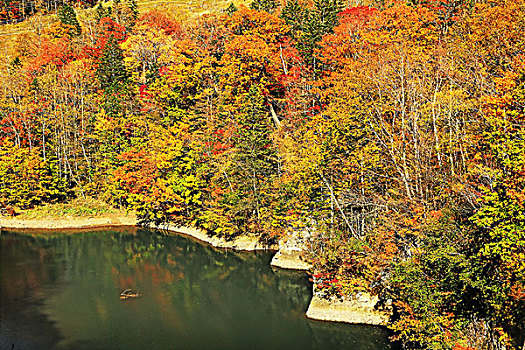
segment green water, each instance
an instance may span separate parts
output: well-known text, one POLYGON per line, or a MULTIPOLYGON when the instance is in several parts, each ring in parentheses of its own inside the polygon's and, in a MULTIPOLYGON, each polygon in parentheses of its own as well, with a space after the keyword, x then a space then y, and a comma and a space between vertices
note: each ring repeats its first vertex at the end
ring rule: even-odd
POLYGON ((271 253, 243 253, 215 249, 183 237, 166 237, 139 230, 104 231, 51 236, 18 234, 3 231, 0 237, 0 349, 304 349, 388 349, 387 333, 381 328, 310 321, 303 316, 310 300, 311 286, 305 274, 280 270, 274 271, 269 265, 271 253), (139 299, 119 300, 120 291, 131 288, 143 294, 139 299))

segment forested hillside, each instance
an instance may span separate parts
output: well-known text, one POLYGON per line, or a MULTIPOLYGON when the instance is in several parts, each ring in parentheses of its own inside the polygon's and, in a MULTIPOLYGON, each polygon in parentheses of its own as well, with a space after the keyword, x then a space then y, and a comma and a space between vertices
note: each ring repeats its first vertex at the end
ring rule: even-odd
POLYGON ((25 30, 5 41, 0 72, 0 204, 23 209, 84 196, 94 197, 137 212, 144 224, 164 222, 200 227, 215 235, 230 237, 250 233, 270 242, 291 231, 306 230, 312 235, 307 258, 314 264, 313 278, 326 295, 348 296, 364 290, 394 301, 396 316, 390 328, 407 349, 507 349, 523 347, 525 332, 525 0, 439 0, 375 1, 362 6, 338 0, 256 0, 249 6, 224 2, 224 7, 200 15, 143 7, 131 0, 95 4, 90 1, 62 3, 27 1, 17 7, 4 0, 0 19, 16 19, 25 30))

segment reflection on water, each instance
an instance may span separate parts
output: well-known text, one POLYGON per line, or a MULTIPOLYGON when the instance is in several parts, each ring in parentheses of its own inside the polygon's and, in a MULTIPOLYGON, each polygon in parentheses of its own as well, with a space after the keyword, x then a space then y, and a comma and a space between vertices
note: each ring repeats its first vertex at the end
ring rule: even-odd
POLYGON ((305 274, 280 270, 272 271, 269 265, 271 253, 242 253, 215 249, 183 237, 163 237, 143 230, 80 233, 72 235, 30 236, 3 232, 0 239, 0 348, 29 349, 325 349, 387 349, 387 335, 384 330, 372 327, 355 326, 309 321, 304 316, 310 297, 311 286, 305 274), (139 291, 142 296, 135 299, 119 300, 120 291, 128 288, 139 291))

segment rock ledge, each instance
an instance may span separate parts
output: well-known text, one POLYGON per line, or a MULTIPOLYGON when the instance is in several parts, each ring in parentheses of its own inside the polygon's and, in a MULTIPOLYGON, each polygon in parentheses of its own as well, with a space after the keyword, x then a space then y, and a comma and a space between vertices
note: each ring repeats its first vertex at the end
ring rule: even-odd
POLYGON ((177 226, 166 224, 153 227, 160 230, 172 232, 189 236, 203 242, 207 243, 216 248, 225 248, 243 251, 268 250, 277 250, 277 246, 268 246, 261 243, 256 236, 241 236, 229 241, 222 238, 208 235, 202 230, 196 228, 184 226, 177 226))
POLYGON ((308 318, 325 321, 341 322, 355 324, 362 324, 380 326, 386 326, 391 316, 391 309, 381 310, 377 310, 375 307, 378 301, 378 297, 372 297, 365 293, 352 300, 346 300, 340 301, 323 299, 315 295, 312 299, 306 314, 308 318))
POLYGON ((299 252, 286 252, 278 251, 272 259, 270 265, 276 267, 284 269, 301 270, 310 270, 312 265, 302 260, 299 252))

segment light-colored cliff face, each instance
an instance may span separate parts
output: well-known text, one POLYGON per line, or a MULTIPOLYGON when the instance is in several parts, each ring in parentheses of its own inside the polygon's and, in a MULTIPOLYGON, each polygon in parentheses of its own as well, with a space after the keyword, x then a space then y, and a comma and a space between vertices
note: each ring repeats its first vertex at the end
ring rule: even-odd
POLYGON ((303 270, 307 270, 311 269, 311 265, 302 259, 302 254, 306 249, 306 242, 309 236, 308 231, 295 231, 279 240, 279 250, 273 258, 271 262, 272 266, 286 269, 303 270))
POLYGON ((164 224, 153 227, 160 230, 168 231, 189 236, 201 241, 209 244, 214 247, 244 251, 267 250, 277 250, 277 246, 269 246, 259 242, 259 238, 256 236, 240 236, 232 240, 226 240, 223 238, 215 236, 211 236, 202 230, 193 227, 181 226, 176 226, 169 224, 164 224))
POLYGON ((350 300, 331 300, 323 299, 314 294, 306 314, 308 318, 319 320, 341 322, 356 324, 363 324, 381 326, 386 326, 392 314, 392 310, 391 305, 386 305, 385 309, 377 310, 378 298, 375 296, 371 296, 367 293, 363 293, 350 300))
POLYGON ((278 251, 273 258, 271 262, 272 266, 284 269, 301 270, 308 270, 311 268, 310 264, 302 260, 301 256, 299 252, 286 253, 281 251, 278 251))
MULTIPOLYGON (((327 299, 315 292, 315 285, 313 296, 306 314, 308 318, 325 321, 342 322, 356 324, 363 324, 381 326, 386 326, 392 314, 392 308, 390 303, 381 309, 377 308, 379 300, 377 296, 372 296, 367 293, 361 293, 347 300, 327 299)), ((272 266, 285 269, 302 270, 309 270, 313 267, 309 263, 303 260, 302 256, 307 248, 307 244, 310 234, 307 230, 295 231, 284 237, 279 242, 279 250, 273 258, 271 262, 272 266)))

